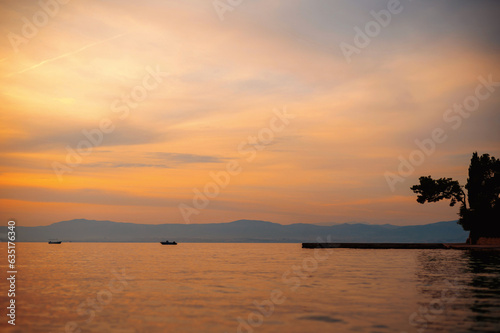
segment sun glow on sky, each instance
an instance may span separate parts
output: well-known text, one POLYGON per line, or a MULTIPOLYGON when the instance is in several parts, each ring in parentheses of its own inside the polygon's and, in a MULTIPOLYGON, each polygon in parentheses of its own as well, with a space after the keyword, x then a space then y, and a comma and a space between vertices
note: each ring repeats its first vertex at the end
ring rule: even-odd
POLYGON ((241 167, 207 204, 190 217, 190 223, 225 222, 240 219, 261 219, 280 223, 363 222, 373 223, 420 224, 456 219, 456 209, 445 204, 419 205, 409 187, 417 182, 418 176, 452 177, 464 184, 472 151, 500 157, 500 84, 493 84, 490 93, 473 112, 460 113, 460 124, 445 116, 447 110, 473 96, 481 78, 500 82, 500 27, 497 21, 500 3, 489 1, 401 1, 401 11, 347 61, 340 43, 353 45, 357 28, 375 19, 370 12, 388 9, 388 1, 245 1, 225 13, 222 21, 211 1, 70 1, 64 4, 49 0, 52 12, 44 23, 39 1, 8 1, 0 4, 0 56, 1 220, 16 218, 19 225, 42 225, 75 218, 102 219, 141 223, 185 223, 179 205, 193 206, 193 198, 233 161, 241 167), (387 171, 397 175, 401 157, 407 160, 418 147, 414 141, 429 139, 436 128, 442 128, 447 138, 392 190, 386 179, 387 171), (74 152, 93 139, 97 144, 76 157, 74 152), (270 124, 278 111, 291 117, 275 121, 278 131, 270 124))

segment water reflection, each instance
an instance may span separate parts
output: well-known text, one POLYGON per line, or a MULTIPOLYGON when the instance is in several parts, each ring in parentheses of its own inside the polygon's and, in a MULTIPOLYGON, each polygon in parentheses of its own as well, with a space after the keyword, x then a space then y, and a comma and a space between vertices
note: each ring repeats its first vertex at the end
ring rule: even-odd
POLYGON ((498 298, 500 294, 500 253, 493 251, 471 251, 464 254, 468 260, 468 267, 471 278, 469 283, 472 301, 469 303, 470 313, 467 320, 473 323, 470 328, 471 331, 485 331, 486 329, 493 328, 489 331, 500 332, 500 302, 498 298))
POLYGON ((429 250, 420 252, 416 258, 416 264, 417 290, 422 297, 417 303, 417 310, 409 317, 410 324, 419 332, 439 332, 443 331, 462 332, 500 332, 500 301, 498 297, 500 293, 500 257, 498 252, 486 251, 454 251, 450 250, 440 251, 429 250))

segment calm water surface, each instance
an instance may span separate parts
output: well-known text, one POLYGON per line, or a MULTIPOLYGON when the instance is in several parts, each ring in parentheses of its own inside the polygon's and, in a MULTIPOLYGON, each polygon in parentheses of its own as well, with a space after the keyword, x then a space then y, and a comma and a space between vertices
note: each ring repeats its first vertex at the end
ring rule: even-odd
MULTIPOLYGON (((367 250, 345 249, 303 250, 299 244, 180 244, 176 246, 164 246, 157 244, 67 243, 59 245, 36 243, 18 243, 17 317, 15 329, 6 323, 5 308, 7 286, 3 277, 1 286, 2 318, 0 330, 8 332, 180 332, 464 332, 500 332, 500 261, 498 253, 445 250, 367 250)), ((1 268, 4 277, 7 268, 3 261, 1 268)), ((6 254, 6 243, 1 243, 1 251, 6 254)))

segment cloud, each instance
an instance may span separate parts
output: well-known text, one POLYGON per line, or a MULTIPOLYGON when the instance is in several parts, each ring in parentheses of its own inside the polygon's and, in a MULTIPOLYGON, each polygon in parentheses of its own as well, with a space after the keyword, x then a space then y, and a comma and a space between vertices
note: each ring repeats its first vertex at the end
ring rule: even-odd
POLYGON ((168 166, 159 164, 152 164, 134 163, 106 162, 103 162, 99 163, 88 163, 80 165, 83 167, 90 168, 169 168, 168 166))
POLYGON ((103 133, 98 130, 97 122, 77 125, 77 123, 61 125, 58 121, 43 123, 38 123, 35 121, 23 124, 24 130, 22 135, 12 136, 6 140, 0 143, 0 149, 5 152, 40 152, 50 150, 57 150, 65 153, 67 145, 75 150, 79 143, 84 141, 89 143, 89 136, 99 144, 92 146, 96 148, 100 147, 127 146, 139 145, 156 142, 162 142, 166 140, 167 133, 161 129, 130 123, 122 123, 118 121, 112 122, 116 129, 109 133, 103 133))
POLYGON ((139 195, 122 191, 105 190, 92 188, 70 189, 56 189, 39 187, 25 186, 20 186, 12 187, 6 186, 0 192, 0 199, 9 199, 36 202, 82 203, 114 206, 118 205, 129 206, 177 206, 178 200, 160 197, 148 196, 139 195))
POLYGON ((105 161, 93 163, 86 163, 82 164, 82 167, 91 168, 181 168, 188 164, 204 164, 221 163, 225 162, 225 159, 215 156, 162 152, 146 153, 141 156, 139 156, 135 153, 130 154, 125 152, 125 153, 108 154, 108 156, 114 156, 116 160, 124 159, 149 161, 153 161, 156 163, 144 163, 116 161, 105 161))
POLYGON ((41 61, 40 62, 36 64, 16 72, 7 75, 6 77, 10 77, 17 74, 21 74, 30 70, 32 70, 51 62, 74 55, 75 55, 91 47, 93 47, 106 42, 123 36, 127 34, 119 34, 112 37, 102 40, 88 44, 74 51, 65 53, 55 57, 41 61))
POLYGON ((216 156, 204 155, 188 154, 180 153, 158 152, 148 153, 147 155, 154 159, 158 159, 163 160, 168 163, 178 164, 211 163, 223 163, 226 159, 221 158, 216 156))

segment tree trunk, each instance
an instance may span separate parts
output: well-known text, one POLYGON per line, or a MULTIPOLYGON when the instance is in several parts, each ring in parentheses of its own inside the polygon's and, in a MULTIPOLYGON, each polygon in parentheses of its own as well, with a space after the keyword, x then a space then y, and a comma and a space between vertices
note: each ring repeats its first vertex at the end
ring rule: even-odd
POLYGON ((476 245, 479 238, 479 233, 477 231, 471 230, 470 231, 469 236, 466 242, 466 244, 471 245, 476 245))

